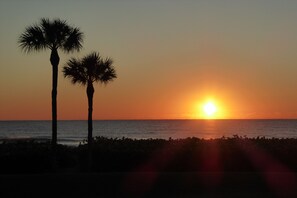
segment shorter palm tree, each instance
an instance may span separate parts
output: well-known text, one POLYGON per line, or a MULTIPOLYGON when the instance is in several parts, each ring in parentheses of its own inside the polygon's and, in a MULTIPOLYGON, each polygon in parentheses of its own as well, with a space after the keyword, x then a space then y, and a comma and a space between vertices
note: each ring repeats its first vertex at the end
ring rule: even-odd
POLYGON ((80 59, 71 58, 66 64, 63 69, 64 77, 71 79, 72 84, 80 84, 88 86, 86 90, 88 101, 88 144, 90 149, 92 144, 93 139, 92 135, 93 127, 92 120, 93 104, 93 100, 94 90, 93 83, 96 82, 104 84, 108 83, 117 77, 113 64, 113 60, 109 58, 103 59, 99 56, 99 53, 94 52, 79 60, 80 59))

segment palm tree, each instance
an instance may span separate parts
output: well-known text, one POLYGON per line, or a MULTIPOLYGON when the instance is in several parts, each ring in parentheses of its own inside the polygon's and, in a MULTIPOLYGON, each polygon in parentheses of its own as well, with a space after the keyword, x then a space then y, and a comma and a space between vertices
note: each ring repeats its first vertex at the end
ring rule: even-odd
POLYGON ((54 147, 57 143, 57 91, 58 71, 58 67, 60 59, 58 54, 58 50, 61 50, 67 53, 74 51, 78 51, 82 48, 83 34, 79 28, 75 27, 69 26, 66 21, 58 19, 50 20, 47 18, 42 18, 39 23, 31 26, 28 26, 19 38, 18 42, 20 47, 27 53, 32 52, 36 52, 46 50, 48 49, 51 50, 50 60, 52 67, 52 131, 52 144, 54 147))
POLYGON ((114 68, 112 59, 109 58, 103 59, 99 56, 99 53, 94 52, 79 60, 80 59, 71 58, 66 64, 63 69, 64 77, 69 78, 73 84, 80 84, 88 86, 86 90, 88 101, 88 144, 90 149, 93 141, 92 134, 93 126, 92 122, 93 102, 94 89, 93 84, 95 82, 101 83, 105 85, 117 77, 116 73, 114 68))

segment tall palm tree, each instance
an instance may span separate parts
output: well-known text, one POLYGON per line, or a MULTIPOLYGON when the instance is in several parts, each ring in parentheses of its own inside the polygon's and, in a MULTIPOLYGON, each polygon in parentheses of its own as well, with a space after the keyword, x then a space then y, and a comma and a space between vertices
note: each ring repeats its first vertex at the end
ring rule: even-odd
POLYGON ((46 50, 48 49, 51 50, 50 60, 52 67, 52 144, 54 147, 57 143, 57 94, 58 72, 58 67, 60 59, 58 54, 58 50, 62 50, 62 51, 67 53, 75 51, 79 51, 82 47, 83 38, 83 34, 79 28, 75 27, 69 26, 66 21, 58 19, 50 20, 47 18, 42 18, 39 22, 39 24, 35 24, 26 28, 19 38, 18 42, 20 47, 27 53, 32 52, 36 52, 46 50))
POLYGON ((93 138, 92 137, 93 124, 92 123, 93 101, 94 90, 93 83, 96 82, 106 84, 115 79, 117 76, 114 68, 112 59, 109 58, 103 59, 99 56, 99 53, 93 52, 79 60, 80 59, 71 58, 66 64, 63 68, 64 77, 69 78, 73 84, 80 84, 88 86, 86 90, 88 101, 88 140, 89 148, 91 147, 93 138))

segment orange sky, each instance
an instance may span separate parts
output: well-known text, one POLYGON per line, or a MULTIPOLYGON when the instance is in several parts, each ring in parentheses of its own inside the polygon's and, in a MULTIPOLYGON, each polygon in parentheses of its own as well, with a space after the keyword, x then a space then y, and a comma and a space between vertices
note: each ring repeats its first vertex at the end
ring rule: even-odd
POLYGON ((297 12, 297 1, 253 1, 245 2, 229 0, 221 1, 215 0, 202 2, 188 1, 157 1, 137 2, 128 0, 124 2, 96 2, 88 3, 76 2, 71 4, 57 1, 41 2, 30 1, 26 3, 22 2, 0 1, 0 22, 1 26, 0 35, 0 120, 28 120, 51 119, 51 68, 49 60, 49 51, 29 54, 23 54, 17 45, 17 39, 27 26, 37 22, 40 17, 57 17, 68 20, 70 24, 79 26, 85 34, 84 48, 81 52, 67 55, 60 53, 61 57, 58 87, 58 119, 87 119, 87 101, 85 88, 73 85, 62 76, 61 68, 70 57, 81 57, 92 51, 99 51, 104 57, 108 56, 114 58, 118 79, 106 86, 96 85, 94 99, 94 119, 188 119, 205 118, 201 105, 211 99, 217 104, 218 112, 214 118, 227 119, 297 118, 297 55, 297 28, 296 24, 297 12))

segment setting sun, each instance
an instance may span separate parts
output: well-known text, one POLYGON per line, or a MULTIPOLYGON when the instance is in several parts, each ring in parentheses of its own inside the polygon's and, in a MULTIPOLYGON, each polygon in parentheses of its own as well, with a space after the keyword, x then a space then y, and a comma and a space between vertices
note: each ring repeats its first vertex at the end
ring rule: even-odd
POLYGON ((207 97, 203 99, 197 99, 193 106, 194 107, 193 114, 193 118, 198 119, 228 119, 230 118, 230 114, 228 111, 228 109, 230 109, 229 103, 227 101, 224 97, 207 97))
POLYGON ((216 112, 217 112, 217 108, 215 104, 212 102, 208 102, 204 104, 203 107, 203 111, 206 117, 207 116, 209 118, 215 116, 216 112))

